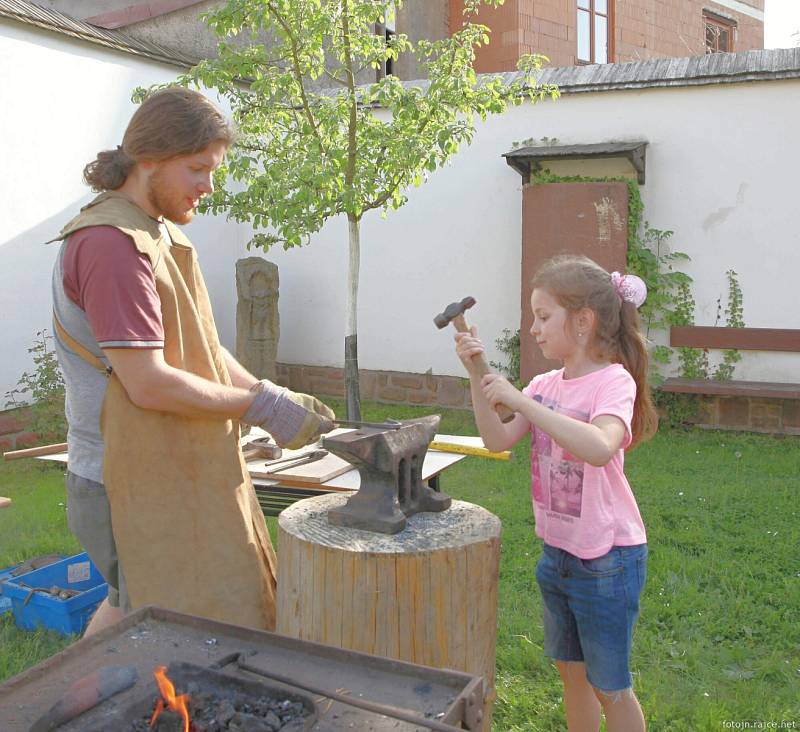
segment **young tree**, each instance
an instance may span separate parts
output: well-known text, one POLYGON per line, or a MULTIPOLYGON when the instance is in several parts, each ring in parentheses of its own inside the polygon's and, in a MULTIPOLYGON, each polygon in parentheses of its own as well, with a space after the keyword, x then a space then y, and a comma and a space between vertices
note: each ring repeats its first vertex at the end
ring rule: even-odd
POLYGON ((249 244, 267 250, 277 242, 287 249, 307 243, 330 217, 345 214, 349 224, 349 264, 346 313, 345 368, 348 419, 360 419, 357 352, 357 308, 360 250, 360 223, 366 211, 396 209, 405 203, 408 186, 419 185, 475 134, 475 115, 482 119, 525 101, 558 96, 556 87, 538 85, 534 75, 540 68, 544 57, 528 55, 519 61, 519 72, 510 80, 501 75, 476 77, 473 66, 475 48, 489 42, 487 27, 473 22, 481 5, 497 6, 504 0, 465 0, 462 27, 446 40, 409 42, 408 37, 375 32, 385 24, 386 0, 230 0, 204 17, 220 39, 218 57, 202 61, 178 82, 216 89, 230 101, 240 137, 219 174, 217 191, 206 201, 206 210, 225 212, 232 220, 252 222, 257 232, 249 244), (401 54, 414 54, 428 74, 425 81, 405 82, 379 71, 401 54), (380 118, 372 112, 379 107, 389 112, 380 118), (224 187, 229 176, 238 186, 224 187), (374 82, 362 83, 368 74, 374 82))

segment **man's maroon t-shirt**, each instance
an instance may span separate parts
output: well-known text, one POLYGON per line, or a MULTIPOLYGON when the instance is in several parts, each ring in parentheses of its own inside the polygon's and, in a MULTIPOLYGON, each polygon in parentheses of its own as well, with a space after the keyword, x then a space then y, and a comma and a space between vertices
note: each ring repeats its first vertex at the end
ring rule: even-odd
POLYGON ((79 230, 69 237, 63 261, 63 284, 67 297, 85 312, 96 340, 101 348, 164 348, 164 335, 159 299, 150 260, 137 251, 130 238, 112 226, 96 226, 79 230))

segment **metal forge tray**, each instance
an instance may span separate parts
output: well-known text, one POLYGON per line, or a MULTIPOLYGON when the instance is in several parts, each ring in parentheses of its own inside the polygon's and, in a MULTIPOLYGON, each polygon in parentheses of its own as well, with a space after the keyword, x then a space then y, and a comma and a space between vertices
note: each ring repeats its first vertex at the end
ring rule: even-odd
POLYGON ((282 684, 270 679, 259 679, 271 685, 313 697, 319 712, 311 731, 361 730, 368 732, 409 732, 431 728, 349 705, 310 690, 334 690, 343 696, 390 706, 404 713, 469 730, 480 729, 475 714, 482 706, 484 688, 483 679, 460 672, 430 668, 181 614, 152 606, 141 609, 96 636, 82 640, 0 686, 0 728, 4 732, 28 732, 35 721, 42 717, 62 696, 72 683, 103 666, 135 666, 139 679, 133 687, 119 693, 59 729, 68 732, 90 729, 130 705, 152 687, 154 667, 181 661, 207 667, 221 662, 224 672, 250 680, 260 678, 251 671, 260 669, 292 680, 297 686, 282 684), (239 654, 246 660, 247 671, 227 660, 239 654))

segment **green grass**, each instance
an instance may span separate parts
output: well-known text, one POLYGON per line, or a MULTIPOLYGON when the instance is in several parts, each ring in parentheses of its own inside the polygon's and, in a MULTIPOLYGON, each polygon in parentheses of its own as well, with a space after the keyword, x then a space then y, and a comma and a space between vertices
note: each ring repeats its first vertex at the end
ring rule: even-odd
MULTIPOLYGON (((800 489, 800 439, 701 431, 663 431, 627 457, 627 471, 647 526, 650 549, 649 575, 634 647, 635 683, 651 732, 698 732, 723 730, 725 721, 800 722, 800 489)), ((542 549, 534 534, 529 488, 528 444, 519 444, 510 463, 468 458, 444 473, 441 487, 453 497, 482 505, 503 519, 503 534, 498 619, 498 694, 494 729, 511 732, 565 730, 557 672, 542 654, 541 606, 533 569, 542 549)), ((14 506, 0 512, 0 568, 42 553, 79 550, 66 528, 62 471, 57 466, 31 461, 0 465, 0 494, 13 498, 14 506)), ((7 616, 0 622, 0 681, 53 654, 69 642, 53 634, 18 632, 7 616)), ((443 410, 442 433, 476 434, 470 413, 443 410)), ((406 418, 426 413, 424 409, 368 404, 364 410, 366 419, 406 418)), ((268 520, 274 539, 275 519, 268 520)), ((342 404, 330 402, 340 414, 342 404)))

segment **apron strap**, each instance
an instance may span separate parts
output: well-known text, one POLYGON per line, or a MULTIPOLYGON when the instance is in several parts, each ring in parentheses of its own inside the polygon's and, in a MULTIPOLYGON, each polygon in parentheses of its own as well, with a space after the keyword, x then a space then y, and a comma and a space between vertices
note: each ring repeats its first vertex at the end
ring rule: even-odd
POLYGON ((85 347, 73 338, 64 328, 58 319, 54 310, 53 315, 53 321, 56 332, 63 342, 75 353, 90 365, 98 370, 108 377, 112 374, 112 367, 104 365, 102 361, 93 354, 85 347))

